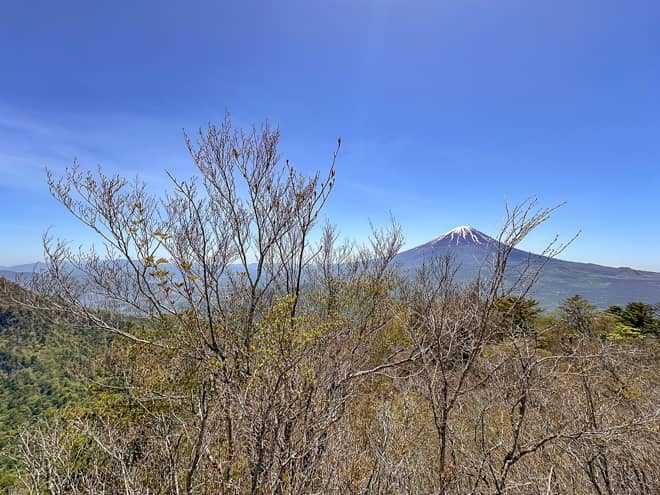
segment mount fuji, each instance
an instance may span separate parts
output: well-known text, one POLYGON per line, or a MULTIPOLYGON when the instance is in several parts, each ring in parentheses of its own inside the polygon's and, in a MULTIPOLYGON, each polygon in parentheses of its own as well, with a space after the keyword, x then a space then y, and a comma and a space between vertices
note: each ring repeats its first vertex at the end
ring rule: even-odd
MULTIPOLYGON (((510 285, 525 267, 542 267, 539 278, 529 295, 537 299, 542 307, 553 310, 565 299, 576 294, 581 295, 600 308, 606 308, 611 305, 624 305, 632 301, 641 301, 652 304, 660 302, 660 273, 636 270, 629 268, 616 268, 587 263, 575 262, 551 258, 514 248, 510 253, 506 281, 510 285)), ((473 280, 480 274, 487 275, 499 245, 497 240, 470 226, 459 226, 428 242, 397 254, 396 261, 403 270, 410 273, 435 257, 451 254, 457 269, 457 280, 464 283, 473 280)))

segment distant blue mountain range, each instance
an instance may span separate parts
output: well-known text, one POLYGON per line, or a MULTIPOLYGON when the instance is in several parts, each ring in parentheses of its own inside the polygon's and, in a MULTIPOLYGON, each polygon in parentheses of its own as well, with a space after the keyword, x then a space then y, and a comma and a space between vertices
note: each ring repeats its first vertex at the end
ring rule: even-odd
MULTIPOLYGON (((579 293, 599 308, 604 309, 611 305, 623 305, 633 301, 640 301, 652 304, 660 303, 660 273, 623 268, 608 267, 594 264, 573 262, 543 256, 514 248, 510 255, 506 281, 510 286, 525 267, 542 267, 540 275, 529 296, 535 298, 545 309, 554 309, 569 297, 579 293)), ((435 257, 451 254, 457 270, 457 282, 467 283, 473 280, 480 274, 488 274, 499 245, 497 240, 469 226, 460 226, 426 243, 398 254, 394 260, 404 272, 412 273, 435 257)), ((35 263, 0 268, 0 276, 14 280, 45 269, 45 263, 35 263)))

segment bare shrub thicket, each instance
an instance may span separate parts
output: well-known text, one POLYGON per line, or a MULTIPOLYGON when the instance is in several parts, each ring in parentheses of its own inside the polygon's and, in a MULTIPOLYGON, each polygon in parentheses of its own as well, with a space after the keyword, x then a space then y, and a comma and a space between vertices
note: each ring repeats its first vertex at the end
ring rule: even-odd
POLYGON ((72 167, 61 177, 49 176, 52 194, 98 236, 94 249, 74 251, 63 242, 46 239, 49 271, 35 281, 35 291, 48 297, 26 302, 116 335, 111 350, 101 361, 91 403, 56 422, 25 431, 14 456, 21 461, 25 493, 250 493, 254 494, 567 493, 659 493, 657 360, 647 347, 603 340, 587 331, 574 331, 561 321, 536 329, 516 318, 502 318, 500 301, 507 296, 507 311, 516 312, 538 275, 539 265, 519 268, 513 283, 505 283, 510 250, 553 212, 528 203, 509 211, 496 250, 479 279, 467 286, 457 283, 452 258, 436 259, 411 279, 399 276, 393 261, 403 242, 398 225, 373 232, 367 247, 339 243, 334 228, 313 229, 335 183, 334 154, 328 174, 305 177, 278 156, 278 132, 266 126, 247 132, 233 129, 229 119, 186 140, 199 174, 189 181, 172 177, 173 192, 163 200, 149 194, 145 185, 72 167))

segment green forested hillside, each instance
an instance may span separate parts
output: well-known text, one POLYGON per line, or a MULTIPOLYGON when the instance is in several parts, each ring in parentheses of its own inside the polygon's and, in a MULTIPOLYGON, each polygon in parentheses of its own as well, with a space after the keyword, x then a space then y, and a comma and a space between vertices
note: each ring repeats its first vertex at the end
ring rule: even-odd
POLYGON ((8 455, 15 444, 19 429, 37 419, 47 417, 84 397, 91 361, 107 344, 107 337, 73 324, 64 325, 50 322, 40 313, 13 301, 22 295, 23 288, 0 278, 0 453, 0 492, 4 489, 13 477, 12 462, 8 455))

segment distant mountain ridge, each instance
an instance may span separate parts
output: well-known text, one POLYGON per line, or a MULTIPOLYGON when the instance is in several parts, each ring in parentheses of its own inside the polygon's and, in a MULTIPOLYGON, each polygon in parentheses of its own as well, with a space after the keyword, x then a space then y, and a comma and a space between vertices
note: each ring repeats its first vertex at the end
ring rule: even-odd
MULTIPOLYGON (((525 266, 543 266, 540 277, 530 295, 539 301, 541 306, 548 309, 556 308, 563 300, 576 294, 580 294, 601 309, 612 305, 624 305, 632 301, 640 301, 652 304, 660 303, 660 273, 621 267, 617 268, 588 263, 574 262, 547 257, 515 248, 510 252, 508 276, 509 284, 525 266)), ((400 252, 394 260, 404 271, 411 273, 435 257, 451 254, 458 268, 457 275, 459 282, 468 282, 475 279, 479 274, 486 274, 492 264, 492 256, 497 252, 499 241, 470 226, 463 225, 455 228, 419 246, 400 252)), ((15 280, 46 268, 42 262, 0 268, 0 275, 10 280, 15 280)))

